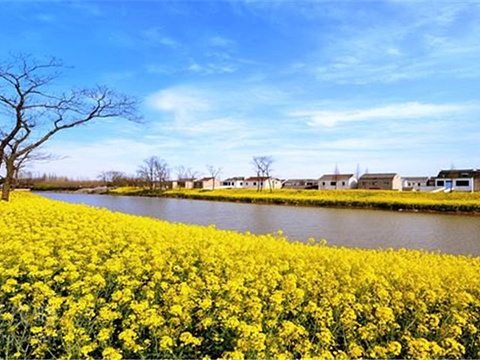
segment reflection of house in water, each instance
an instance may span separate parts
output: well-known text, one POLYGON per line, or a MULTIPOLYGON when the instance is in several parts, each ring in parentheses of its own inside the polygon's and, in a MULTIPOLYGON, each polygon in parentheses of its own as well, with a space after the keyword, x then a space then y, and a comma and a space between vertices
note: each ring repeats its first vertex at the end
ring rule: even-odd
POLYGON ((437 188, 445 188, 445 190, 460 191, 471 192, 476 191, 480 191, 480 170, 474 169, 469 169, 465 170, 441 170, 435 180, 435 184, 437 188))

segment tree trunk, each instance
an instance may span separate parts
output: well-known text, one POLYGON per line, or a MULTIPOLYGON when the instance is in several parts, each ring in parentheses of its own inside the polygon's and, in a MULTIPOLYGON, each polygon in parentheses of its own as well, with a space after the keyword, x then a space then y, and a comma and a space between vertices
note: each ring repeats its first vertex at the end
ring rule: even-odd
POLYGON ((12 188, 14 181, 15 170, 14 161, 13 159, 8 159, 6 162, 6 173, 2 187, 2 193, 1 200, 4 201, 9 201, 10 192, 12 188))
POLYGON ((2 195, 1 200, 4 201, 9 201, 9 197, 11 188, 13 183, 13 174, 9 173, 8 172, 4 179, 2 190, 2 195))

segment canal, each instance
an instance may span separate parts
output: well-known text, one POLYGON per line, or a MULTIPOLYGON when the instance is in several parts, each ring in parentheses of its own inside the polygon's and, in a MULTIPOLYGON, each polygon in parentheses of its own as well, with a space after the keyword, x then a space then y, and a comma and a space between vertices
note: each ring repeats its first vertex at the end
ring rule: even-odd
POLYGON ((233 230, 241 232, 249 231, 256 234, 273 233, 281 229, 290 240, 305 242, 310 238, 326 239, 330 245, 366 248, 400 248, 438 250, 443 253, 480 255, 480 216, 400 212, 376 210, 282 206, 275 205, 249 204, 196 200, 119 196, 94 195, 41 192, 42 196, 71 203, 80 203, 124 213, 146 216, 174 222, 203 225, 215 224, 218 229, 233 230))

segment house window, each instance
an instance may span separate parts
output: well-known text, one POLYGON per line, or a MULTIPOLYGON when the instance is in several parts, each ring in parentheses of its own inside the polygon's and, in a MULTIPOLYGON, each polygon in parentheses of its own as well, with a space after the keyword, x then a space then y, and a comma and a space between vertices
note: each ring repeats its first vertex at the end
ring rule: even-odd
POLYGON ((456 182, 456 186, 470 186, 470 182, 467 180, 457 180, 456 182))
POLYGON ((336 184, 335 180, 334 182, 333 180, 330 184, 331 186, 335 186, 336 184))
POLYGON ((342 182, 342 185, 345 186, 345 182, 342 182))
POLYGON ((442 180, 438 180, 440 181, 437 181, 437 186, 444 186, 445 184, 446 183, 442 180))
POLYGON ((258 184, 255 182, 252 184, 255 186, 258 184))
POLYGON ((240 186, 243 186, 243 182, 240 182, 240 186))

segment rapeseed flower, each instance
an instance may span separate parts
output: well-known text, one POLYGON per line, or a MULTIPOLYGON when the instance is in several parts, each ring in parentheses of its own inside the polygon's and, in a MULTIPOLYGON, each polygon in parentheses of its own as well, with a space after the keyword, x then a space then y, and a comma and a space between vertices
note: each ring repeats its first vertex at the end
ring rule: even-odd
POLYGON ((480 353, 480 258, 468 256, 455 256, 411 250, 368 250, 328 247, 325 242, 291 243, 280 233, 259 236, 166 222, 48 200, 35 195, 13 193, 11 203, 0 203, 0 354, 4 358, 209 358, 320 358, 324 359, 357 358, 477 358, 480 353))

